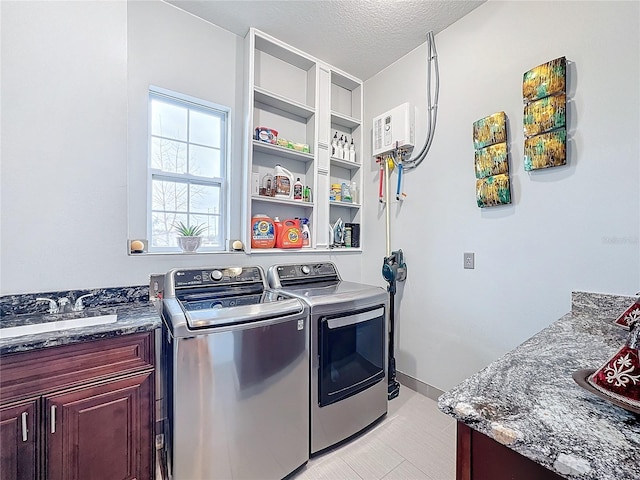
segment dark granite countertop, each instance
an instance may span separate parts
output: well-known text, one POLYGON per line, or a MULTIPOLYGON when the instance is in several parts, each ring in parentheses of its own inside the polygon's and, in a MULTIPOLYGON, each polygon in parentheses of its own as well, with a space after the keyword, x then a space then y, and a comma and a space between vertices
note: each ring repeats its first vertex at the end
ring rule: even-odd
POLYGON ((581 388, 571 377, 579 369, 600 368, 625 342, 629 332, 612 324, 613 319, 633 303, 636 298, 575 292, 572 296, 572 311, 498 360, 452 389, 439 398, 439 408, 448 415, 566 478, 597 480, 640 480, 640 416, 619 407, 581 388))
POLYGON ((113 323, 84 327, 72 328, 50 332, 24 335, 0 339, 0 355, 89 341, 154 330, 162 324, 157 308, 149 301, 145 300, 144 287, 128 287, 124 289, 95 290, 94 297, 88 299, 87 308, 81 312, 58 314, 51 314, 33 311, 34 297, 41 296, 56 298, 66 296, 73 299, 87 292, 58 292, 46 294, 13 296, 2 297, 2 314, 0 325, 4 328, 89 316, 116 314, 118 319, 113 323))

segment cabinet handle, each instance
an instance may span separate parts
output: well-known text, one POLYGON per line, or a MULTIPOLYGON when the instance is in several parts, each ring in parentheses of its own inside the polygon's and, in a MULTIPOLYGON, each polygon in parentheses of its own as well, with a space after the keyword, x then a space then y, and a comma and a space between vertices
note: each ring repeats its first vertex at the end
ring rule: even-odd
POLYGON ((57 406, 53 405, 51 407, 51 432, 53 435, 56 431, 56 407, 57 406))
POLYGON ((25 442, 28 440, 27 419, 28 412, 24 412, 21 414, 22 432, 22 441, 25 442))

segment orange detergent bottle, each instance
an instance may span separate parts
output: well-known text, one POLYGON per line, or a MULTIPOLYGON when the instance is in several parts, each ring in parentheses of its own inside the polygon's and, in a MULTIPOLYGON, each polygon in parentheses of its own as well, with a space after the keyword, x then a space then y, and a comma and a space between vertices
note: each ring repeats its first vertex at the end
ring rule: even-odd
POLYGON ((282 222, 282 233, 278 237, 276 245, 277 248, 300 248, 303 246, 303 242, 299 220, 297 219, 287 219, 282 222))
POLYGON ((257 214, 252 217, 251 228, 251 248, 259 249, 262 248, 273 248, 276 243, 276 231, 274 223, 268 215, 257 214))

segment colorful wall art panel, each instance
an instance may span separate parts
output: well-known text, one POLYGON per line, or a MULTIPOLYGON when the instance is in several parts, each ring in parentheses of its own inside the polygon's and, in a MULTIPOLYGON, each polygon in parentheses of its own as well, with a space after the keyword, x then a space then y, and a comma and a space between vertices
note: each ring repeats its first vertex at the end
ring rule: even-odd
POLYGON ((566 90, 566 57, 560 57, 525 72, 523 78, 523 99, 524 103, 523 122, 525 139, 524 156, 524 167, 525 171, 547 168, 566 164, 566 90))
POLYGON ((473 134, 474 148, 477 149, 483 148, 497 143, 506 142, 506 117, 505 112, 499 112, 476 121, 473 124, 473 134))
POLYGON ((524 107, 524 133, 526 137, 529 137, 550 131, 554 129, 566 126, 566 96, 563 92, 562 94, 547 97, 530 103, 524 107))
POLYGON ((511 202, 509 174, 500 174, 483 178, 476 180, 476 197, 478 207, 487 207, 499 205, 510 204, 511 202))
POLYGON ((475 151, 475 174, 478 179, 493 175, 508 173, 507 144, 508 143, 504 142, 487 147, 475 151))
POLYGON ((524 147, 524 170, 528 171, 558 166, 566 164, 566 128, 556 130, 526 139, 524 147))
POLYGON ((505 112, 499 112, 473 122, 474 161, 476 181, 476 198, 478 207, 487 207, 507 204, 511 203, 508 157, 507 129, 505 112))
POLYGON ((566 75, 566 57, 561 57, 538 66, 524 73, 523 80, 523 97, 526 103, 565 91, 566 75))

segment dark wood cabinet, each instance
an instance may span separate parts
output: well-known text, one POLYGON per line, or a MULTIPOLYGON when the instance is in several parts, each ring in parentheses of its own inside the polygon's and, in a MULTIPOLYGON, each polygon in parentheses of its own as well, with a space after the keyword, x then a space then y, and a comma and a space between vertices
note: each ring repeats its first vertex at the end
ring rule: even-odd
POLYGON ((149 480, 153 478, 154 446, 153 430, 154 420, 154 363, 153 332, 148 332, 66 346, 13 354, 3 356, 0 366, 0 401, 1 425, 0 450, 2 459, 0 480, 44 479, 51 480, 149 480), (23 441, 23 424, 26 420, 27 441, 23 441))
POLYGON ((31 399, 16 404, 0 407, 0 480, 37 480, 39 472, 37 452, 38 430, 38 399, 31 399))
POLYGON ((456 480, 559 480, 563 478, 550 470, 510 449, 485 435, 474 430, 459 421, 457 427, 457 449, 456 480))

